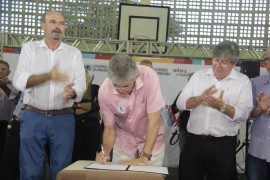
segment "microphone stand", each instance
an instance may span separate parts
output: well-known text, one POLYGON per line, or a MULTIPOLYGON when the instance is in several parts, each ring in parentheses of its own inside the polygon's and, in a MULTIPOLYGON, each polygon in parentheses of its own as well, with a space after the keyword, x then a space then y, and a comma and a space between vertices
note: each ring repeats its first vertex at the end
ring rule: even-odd
POLYGON ((249 131, 251 124, 250 120, 248 119, 246 122, 246 126, 245 139, 242 143, 240 147, 237 148, 236 153, 236 154, 245 147, 245 160, 244 158, 245 164, 245 168, 244 172, 246 175, 247 171, 247 157, 249 145, 249 131))

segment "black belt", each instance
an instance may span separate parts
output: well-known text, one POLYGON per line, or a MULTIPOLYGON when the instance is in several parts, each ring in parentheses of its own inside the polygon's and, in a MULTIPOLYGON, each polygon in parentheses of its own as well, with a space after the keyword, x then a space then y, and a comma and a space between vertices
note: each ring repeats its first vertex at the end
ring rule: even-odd
POLYGON ((72 107, 65 108, 58 110, 42 110, 30 105, 27 105, 26 104, 25 109, 35 112, 48 116, 60 115, 65 114, 72 114, 74 113, 72 107))
POLYGON ((197 135, 192 133, 188 133, 189 136, 195 137, 203 139, 210 139, 208 140, 212 139, 216 139, 229 138, 234 138, 237 136, 225 136, 217 137, 209 135, 197 135))
POLYGON ((14 120, 19 121, 19 118, 16 116, 12 116, 14 117, 10 120, 13 121, 14 120))

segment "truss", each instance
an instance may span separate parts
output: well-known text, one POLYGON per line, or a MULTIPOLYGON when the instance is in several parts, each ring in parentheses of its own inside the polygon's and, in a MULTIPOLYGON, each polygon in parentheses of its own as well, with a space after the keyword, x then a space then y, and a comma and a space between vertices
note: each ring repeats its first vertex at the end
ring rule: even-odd
MULTIPOLYGON (((68 38, 68 37, 63 40, 66 43, 79 49, 84 53, 107 54, 126 53, 130 55, 162 57, 184 58, 201 59, 210 59, 212 56, 212 50, 215 45, 205 45, 183 44, 164 42, 149 41, 125 40, 96 39, 86 38, 68 38)), ((29 35, 17 34, 13 34, 0 32, 0 47, 1 53, 0 58, 2 55, 3 49, 9 47, 21 47, 25 43, 29 41, 38 40, 42 39, 42 36, 29 35)), ((245 60, 254 61, 263 60, 267 47, 240 47, 241 50, 240 55, 240 60, 245 60)))

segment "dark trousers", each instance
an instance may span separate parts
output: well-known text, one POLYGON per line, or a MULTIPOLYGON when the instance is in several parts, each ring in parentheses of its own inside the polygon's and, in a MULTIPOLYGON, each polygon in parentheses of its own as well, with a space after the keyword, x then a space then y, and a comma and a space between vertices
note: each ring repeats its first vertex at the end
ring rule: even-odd
POLYGON ((248 179, 251 180, 269 180, 270 178, 270 162, 266 162, 266 160, 260 159, 249 154, 247 156, 247 169, 248 179))
POLYGON ((14 180, 18 179, 19 175, 19 148, 20 140, 19 136, 20 128, 20 122, 16 120, 14 120, 10 123, 11 127, 10 129, 7 129, 5 139, 5 144, 3 150, 2 162, 0 166, 0 175, 1 179, 6 180, 14 180))
POLYGON ((0 123, 0 164, 2 161, 2 156, 5 140, 5 136, 8 123, 7 121, 3 120, 1 120, 0 123))
POLYGON ((218 137, 206 136, 194 135, 189 133, 187 137, 187 141, 186 142, 185 147, 181 153, 180 157, 179 174, 179 180, 202 180, 206 177, 207 180, 231 180, 233 173, 235 169, 235 159, 236 141, 236 136, 232 137, 218 137))
POLYGON ((100 149, 101 145, 101 139, 102 133, 101 126, 99 122, 99 120, 93 119, 83 120, 85 119, 76 119, 75 139, 73 153, 73 162, 77 161, 78 160, 95 160, 97 151, 100 149))
MULTIPOLYGON (((20 139, 20 122, 17 120, 12 120, 10 123, 11 127, 10 129, 8 128, 6 132, 5 141, 3 151, 2 161, 0 165, 0 179, 7 180, 15 180, 19 179, 19 159, 20 139)), ((48 158, 49 156, 49 148, 47 144, 46 146, 46 151, 48 158)), ((47 176, 44 172, 43 179, 47 176)))

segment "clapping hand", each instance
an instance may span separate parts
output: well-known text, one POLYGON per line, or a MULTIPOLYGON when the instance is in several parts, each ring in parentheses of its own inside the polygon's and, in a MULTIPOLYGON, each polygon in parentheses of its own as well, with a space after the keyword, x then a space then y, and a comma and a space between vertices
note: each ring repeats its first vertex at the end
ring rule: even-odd
POLYGON ((202 97, 203 98, 202 103, 203 104, 210 107, 217 109, 218 109, 224 104, 223 99, 224 90, 221 91, 218 97, 213 96, 213 94, 218 90, 213 86, 211 86, 211 87, 204 91, 202 97))
POLYGON ((8 79, 7 77, 1 77, 0 80, 0 87, 2 88, 7 87, 7 83, 8 79))
POLYGON ((50 73, 49 72, 50 76, 50 79, 60 81, 67 81, 68 80, 68 76, 64 74, 59 72, 57 68, 57 65, 55 65, 52 69, 50 73))
POLYGON ((65 101, 67 101, 71 99, 75 99, 77 95, 75 90, 72 88, 74 85, 73 81, 72 83, 68 84, 64 89, 63 97, 65 101))
POLYGON ((259 92, 261 93, 258 93, 256 100, 258 105, 263 111, 267 111, 267 114, 270 115, 270 111, 268 110, 270 106, 270 95, 268 96, 265 95, 264 92, 259 92))

